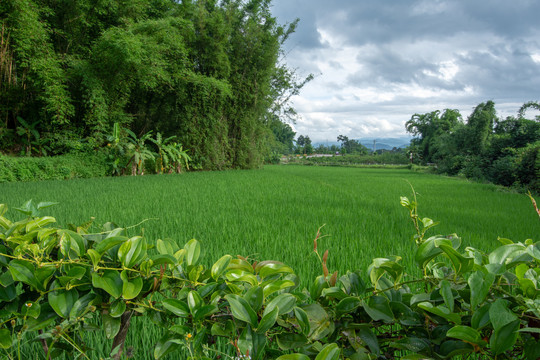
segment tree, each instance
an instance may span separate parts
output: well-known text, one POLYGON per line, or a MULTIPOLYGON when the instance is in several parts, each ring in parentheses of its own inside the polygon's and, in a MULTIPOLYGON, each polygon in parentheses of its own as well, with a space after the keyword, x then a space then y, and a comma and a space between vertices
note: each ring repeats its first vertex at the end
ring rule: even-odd
MULTIPOLYGON (((37 126, 36 130, 55 154, 79 149, 82 139, 86 138, 89 149, 94 150, 107 144, 107 137, 115 122, 137 134, 159 133, 165 138, 174 136, 190 153, 194 163, 203 168, 212 169, 257 167, 276 143, 272 131, 280 128, 273 121, 294 121, 295 113, 290 100, 313 76, 302 78, 283 64, 282 45, 296 28, 297 21, 285 26, 280 26, 270 12, 271 0, 128 1, 106 0, 97 2, 90 0, 57 1, 49 0, 4 0, 0 5, 0 148, 13 150, 25 145, 15 135, 18 116, 37 126)), ((282 126, 283 135, 290 138, 277 140, 290 149, 291 129, 282 126)))
POLYGON ((492 100, 479 104, 470 115, 467 122, 467 127, 469 130, 469 136, 466 147, 470 154, 481 154, 485 152, 489 145, 490 137, 493 131, 493 127, 496 120, 496 115, 495 104, 492 100))
POLYGON ((438 150, 437 145, 437 138, 444 134, 448 134, 452 132, 458 124, 462 123, 461 115, 458 110, 450 109, 445 109, 442 113, 438 110, 423 114, 416 114, 412 115, 410 120, 407 121, 405 125, 407 131, 415 137, 411 143, 417 147, 420 155, 425 162, 433 162, 438 150))
POLYGON ((274 136, 275 143, 272 150, 278 152, 282 154, 288 154, 292 152, 294 148, 294 138, 296 134, 293 130, 290 125, 282 122, 276 115, 270 116, 268 125, 274 136))
POLYGON ((343 135, 339 135, 337 138, 337 142, 341 142, 341 152, 345 154, 345 153, 350 154, 368 154, 368 149, 357 141, 358 140, 350 139, 348 137, 343 135))
POLYGON ((310 140, 309 136, 305 136, 304 141, 304 153, 310 155, 308 154, 312 154, 314 151, 314 147, 313 149, 311 138, 310 140))

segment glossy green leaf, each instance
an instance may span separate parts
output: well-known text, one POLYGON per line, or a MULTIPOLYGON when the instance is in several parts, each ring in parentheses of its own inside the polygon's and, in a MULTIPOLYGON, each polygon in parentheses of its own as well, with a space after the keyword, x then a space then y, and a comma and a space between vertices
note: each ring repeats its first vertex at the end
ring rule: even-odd
POLYGON ((272 311, 275 307, 279 307, 278 315, 286 314, 293 310, 296 304, 296 299, 293 295, 286 293, 279 295, 269 302, 266 307, 263 313, 263 316, 267 314, 272 311))
POLYGON ((271 311, 265 314, 260 321, 257 328, 257 332, 260 333, 264 333, 270 329, 275 323, 277 319, 279 311, 279 307, 274 307, 271 311))
POLYGON ((7 329, 3 328, 1 329, 0 330, 0 347, 3 349, 9 349, 12 345, 12 341, 11 332, 7 329))
POLYGON ((263 285, 263 294, 265 298, 278 291, 295 286, 294 282, 290 280, 275 280, 263 285))
POLYGON ((121 272, 120 276, 122 280, 122 297, 127 300, 133 299, 138 296, 142 289, 143 285, 143 281, 141 276, 138 273, 135 278, 128 279, 128 272, 125 270, 121 272))
POLYGON ((186 263, 188 266, 195 265, 197 262, 199 258, 200 254, 200 245, 198 241, 194 239, 193 239, 186 243, 184 247, 184 248, 186 252, 186 263))
POLYGON ((428 339, 412 336, 407 336, 409 337, 404 337, 391 343, 391 347, 399 349, 406 350, 414 352, 420 352, 424 351, 429 348, 430 344, 428 339))
POLYGON ((263 279, 267 278, 266 277, 278 274, 287 273, 293 273, 293 270, 289 267, 282 263, 273 261, 271 262, 262 262, 257 265, 259 265, 264 264, 255 270, 257 271, 258 269, 259 276, 263 279))
POLYGON ((90 259, 95 270, 96 270, 101 259, 101 254, 95 250, 93 249, 88 249, 87 251, 87 255, 90 259))
POLYGON ((236 269, 245 271, 246 272, 253 274, 254 270, 251 264, 244 260, 240 259, 232 259, 229 264, 227 268, 227 270, 236 270, 236 269))
POLYGON ((124 313, 126 309, 126 302, 120 299, 113 302, 109 310, 109 315, 113 317, 113 318, 117 318, 124 314, 124 313))
POLYGON ((515 314, 510 310, 508 308, 508 301, 502 299, 498 299, 493 303, 489 309, 489 316, 492 324, 495 331, 499 330, 506 325, 516 320, 517 318, 515 314))
POLYGON ((39 202, 36 207, 37 209, 38 210, 39 210, 60 204, 57 202, 39 202))
POLYGON ((229 255, 224 255, 217 261, 213 265, 211 269, 211 277, 215 280, 217 280, 223 273, 227 268, 233 256, 229 255))
POLYGON ((316 357, 315 360, 338 360, 340 356, 341 350, 338 346, 337 344, 333 343, 329 344, 326 344, 316 357))
POLYGON ((261 308, 263 304, 264 298, 263 294, 263 290, 260 286, 256 286, 251 288, 245 293, 244 298, 257 313, 261 308))
MULTIPOLYGON (((58 315, 64 318, 69 317, 71 311, 75 303, 78 299, 79 295, 76 289, 67 290, 63 289, 48 292, 48 301, 51 306, 58 315)), ((51 285, 51 288, 55 288, 55 284, 54 281, 51 285)))
POLYGON ((194 291, 190 291, 188 294, 187 299, 187 303, 189 308, 192 315, 194 315, 195 311, 199 309, 202 305, 203 301, 201 297, 198 292, 194 291))
POLYGON ((61 249, 64 255, 70 258, 74 259, 80 257, 86 253, 86 242, 83 237, 79 234, 70 230, 59 230, 58 233, 60 236, 60 243, 61 249))
POLYGON ((231 294, 225 296, 225 298, 229 303, 233 317, 239 320, 244 321, 250 324, 254 328, 258 327, 258 322, 257 315, 246 300, 239 296, 231 294))
POLYGON ((164 308, 170 311, 177 316, 181 317, 185 317, 189 316, 190 312, 188 305, 184 302, 180 300, 176 299, 166 299, 162 301, 162 303, 164 308))
POLYGON ((453 327, 445 334, 449 337, 454 338, 470 343, 475 344, 479 346, 483 346, 487 344, 482 339, 481 333, 476 330, 470 327, 461 325, 458 325, 453 327))
POLYGON ((295 353, 297 354, 291 354, 283 355, 277 358, 276 360, 307 360, 311 359, 306 355, 302 354, 295 353))
POLYGON ((468 354, 473 353, 475 349, 471 344, 458 340, 445 340, 441 345, 437 353, 443 358, 448 359, 452 359, 457 356, 464 354, 468 354))
POLYGON ((0 301, 10 302, 16 298, 17 296, 16 286, 14 284, 4 287, 5 286, 0 286, 0 301))
POLYGON ((38 218, 37 218, 30 221, 26 224, 26 232, 28 233, 34 230, 42 228, 52 223, 53 223, 57 222, 55 218, 50 216, 46 216, 38 218))
MULTIPOLYGON (((440 238, 431 237, 424 241, 417 249, 415 253, 415 260, 419 267, 424 268, 431 260, 437 256, 442 253, 442 250, 437 247, 435 243, 435 240, 440 238)), ((450 244, 451 244, 451 240, 444 239, 450 244)))
POLYGON ((491 303, 486 303, 486 304, 479 308, 474 312, 472 317, 471 320, 471 326, 476 329, 481 329, 490 323, 490 319, 489 310, 491 306, 491 303))
POLYGON ((526 251, 530 256, 539 261, 540 261, 540 242, 538 243, 532 244, 528 246, 527 245, 526 251))
POLYGON ((335 286, 333 287, 329 287, 322 290, 321 296, 327 299, 333 298, 338 300, 342 300, 348 297, 348 295, 344 292, 342 288, 335 286))
POLYGON ((216 313, 220 310, 219 309, 216 305, 210 304, 209 304, 201 306, 199 309, 197 309, 193 315, 194 321, 198 321, 203 319, 204 318, 216 313))
POLYGON ((459 275, 471 271, 474 265, 474 258, 464 256, 460 254, 452 247, 444 244, 440 244, 439 247, 451 261, 455 271, 459 275))
POLYGON ((383 258, 375 258, 369 266, 368 269, 368 274, 369 272, 371 282, 376 289, 380 288, 379 287, 379 281, 383 275, 388 274, 393 279, 395 283, 399 282, 402 276, 403 272, 403 267, 397 262, 402 259, 396 256, 395 257, 383 258))
POLYGON ((502 246, 497 248, 489 254, 489 263, 493 263, 502 264, 506 263, 508 258, 512 258, 518 254, 526 250, 524 245, 520 244, 510 244, 502 246))
POLYGON ((165 254, 161 254, 159 255, 155 255, 150 257, 153 263, 153 265, 169 264, 173 265, 176 264, 177 260, 176 259, 173 255, 165 254))
POLYGON ((519 318, 502 326, 495 330, 490 339, 490 347, 494 354, 498 355, 512 348, 516 341, 518 336, 518 331, 520 323, 519 318))
POLYGON ((216 282, 211 282, 198 288, 197 291, 201 297, 202 298, 204 298, 213 293, 216 288, 218 285, 218 283, 216 282))
POLYGON ((118 251, 118 258, 122 263, 123 267, 131 268, 143 260, 146 256, 146 241, 143 237, 139 236, 135 236, 124 242, 120 247, 118 251))
POLYGON ((494 275, 490 273, 484 273, 481 271, 474 271, 470 276, 468 280, 469 287, 471 291, 471 296, 470 294, 471 302, 471 308, 474 312, 478 306, 483 302, 488 294, 493 283, 495 279, 494 275))
POLYGON ((158 340, 154 349, 154 359, 160 359, 168 354, 177 350, 180 346, 178 341, 174 341, 176 337, 167 334, 158 340))
POLYGON ((12 276, 15 281, 19 281, 36 288, 40 288, 39 284, 34 274, 35 270, 34 266, 30 262, 15 259, 10 261, 8 267, 10 272, 12 276))
POLYGON ((420 308, 430 313, 434 314, 443 318, 458 325, 461 325, 461 319, 460 315, 452 312, 447 308, 443 306, 436 306, 436 307, 432 304, 428 302, 423 302, 416 305, 420 308))
POLYGON ((204 269, 203 265, 199 264, 199 265, 192 266, 190 272, 189 270, 188 276, 189 280, 194 283, 198 282, 199 277, 200 277, 204 270, 204 269))
POLYGON ((81 280, 86 273, 86 270, 87 268, 83 266, 74 266, 70 268, 67 274, 67 277, 73 278, 79 280, 81 280))
POLYGON ((357 326, 356 327, 356 332, 357 336, 361 338, 363 342, 367 345, 374 354, 379 355, 380 353, 380 349, 377 337, 373 332, 371 326, 367 324, 362 324, 357 326))
POLYGON ((373 320, 378 321, 382 320, 387 322, 391 322, 395 319, 388 300, 386 297, 378 296, 371 296, 368 300, 363 302, 364 309, 373 320))
POLYGON ((34 273, 38 287, 39 290, 43 290, 47 289, 49 281, 53 278, 53 276, 56 271, 56 266, 47 264, 37 268, 36 269, 34 273))
POLYGON ((358 297, 347 297, 342 300, 338 303, 336 307, 336 311, 340 314, 344 314, 349 313, 353 311, 362 304, 358 297))
POLYGON ((102 289, 115 298, 119 298, 122 294, 123 286, 123 282, 119 272, 115 270, 106 270, 101 277, 98 273, 92 273, 92 284, 94 287, 102 289))
POLYGON ((285 351, 299 348, 303 346, 309 342, 305 335, 285 332, 276 336, 277 343, 280 349, 285 350, 285 351))
POLYGON ((7 287, 13 284, 14 282, 14 280, 10 272, 8 271, 4 271, 6 272, 0 273, 0 285, 4 287, 7 287))
POLYGON ((104 331, 106 336, 108 339, 112 339, 116 336, 120 329, 121 323, 121 319, 119 318, 114 318, 111 316, 107 314, 102 313, 102 327, 104 331))
POLYGON ((317 300, 321 295, 323 289, 329 287, 329 285, 323 275, 316 277, 309 289, 310 295, 313 300, 317 300))
POLYGON ((310 332, 310 324, 309 319, 307 314, 302 308, 296 307, 294 309, 294 313, 300 327, 304 335, 308 335, 310 332))
POLYGON ((86 293, 85 295, 77 299, 73 305, 69 314, 70 319, 71 318, 77 318, 85 314, 92 302, 96 299, 96 295, 92 293, 86 293))
POLYGON ((161 240, 163 239, 158 239, 156 242, 156 248, 160 254, 165 255, 174 255, 175 252, 178 251, 178 246, 174 241, 167 239, 161 240))
POLYGON ((302 308, 306 313, 308 317, 310 326, 310 332, 308 336, 310 340, 316 341, 323 338, 333 331, 334 325, 325 309, 318 303, 314 303, 303 307, 302 308))
POLYGON ((266 346, 266 338, 264 334, 259 334, 254 332, 249 325, 244 328, 238 339, 238 348, 242 354, 249 354, 249 358, 258 360, 262 358, 263 353, 266 346))
POLYGON ((233 270, 228 270, 225 274, 226 280, 231 281, 246 282, 252 286, 257 286, 259 282, 256 276, 251 273, 253 272, 247 272, 243 270, 239 269, 231 269, 233 270))
POLYGON ((94 248, 94 250, 98 252, 101 255, 111 248, 115 246, 123 243, 127 241, 129 238, 125 236, 112 236, 104 239, 97 244, 94 248))
POLYGON ((446 280, 442 280, 440 284, 440 292, 442 297, 443 297, 446 307, 452 312, 454 311, 454 298, 451 287, 450 282, 446 280))

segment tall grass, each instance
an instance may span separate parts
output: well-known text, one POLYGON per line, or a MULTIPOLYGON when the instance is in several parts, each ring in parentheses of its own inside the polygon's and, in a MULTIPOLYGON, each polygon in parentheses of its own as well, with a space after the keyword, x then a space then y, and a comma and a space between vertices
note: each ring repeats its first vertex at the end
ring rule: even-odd
MULTIPOLYGON (((318 242, 320 248, 329 249, 329 270, 365 269, 373 258, 395 254, 402 256, 409 271, 414 271, 412 256, 414 245, 411 239, 413 229, 405 209, 399 205, 399 196, 411 196, 410 182, 418 193, 420 215, 442 222, 432 233, 458 233, 465 244, 488 250, 495 248, 498 236, 520 241, 540 235, 539 222, 528 198, 523 195, 502 191, 495 186, 472 183, 459 179, 401 170, 288 166, 267 166, 263 170, 248 171, 200 172, 175 175, 87 179, 0 184, 0 202, 15 207, 27 200, 60 202, 58 206, 47 208, 47 214, 55 216, 61 224, 81 223, 95 217, 95 223, 114 222, 124 227, 150 219, 131 231, 135 233, 142 231, 149 240, 167 237, 183 244, 193 237, 201 241, 206 264, 210 264, 225 254, 249 256, 253 258, 280 260, 292 266, 305 283, 321 272, 312 252, 312 242, 318 228, 323 225, 322 233, 327 236, 318 242)), ((138 358, 151 358, 151 348, 159 336, 159 330, 151 324, 142 324, 135 322, 126 346, 134 346, 138 358)), ((97 338, 95 347, 102 347, 105 354, 109 347, 97 338)), ((19 216, 11 209, 10 217, 19 216)))

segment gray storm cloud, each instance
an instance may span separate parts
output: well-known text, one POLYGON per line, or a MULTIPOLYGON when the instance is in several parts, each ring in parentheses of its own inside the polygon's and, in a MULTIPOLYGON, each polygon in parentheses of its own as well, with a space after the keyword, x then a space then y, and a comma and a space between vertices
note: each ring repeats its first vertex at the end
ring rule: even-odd
POLYGON ((446 108, 459 109, 466 118, 474 106, 483 101, 494 100, 500 116, 514 115, 522 103, 532 100, 539 100, 540 68, 540 29, 537 18, 540 13, 540 2, 523 0, 509 2, 496 0, 454 1, 419 0, 415 1, 344 0, 331 2, 319 0, 275 0, 272 11, 281 24, 300 18, 300 26, 285 45, 287 63, 301 74, 313 73, 319 75, 293 100, 302 118, 294 127, 299 134, 307 134, 318 140, 332 139, 341 134, 354 138, 369 136, 394 137, 405 135, 404 124, 414 113, 446 108))

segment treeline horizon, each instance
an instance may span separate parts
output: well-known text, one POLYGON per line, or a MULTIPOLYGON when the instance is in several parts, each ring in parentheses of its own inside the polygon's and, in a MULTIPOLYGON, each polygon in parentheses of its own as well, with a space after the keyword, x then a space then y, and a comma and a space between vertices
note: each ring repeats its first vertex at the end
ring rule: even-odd
POLYGON ((528 109, 540 110, 540 104, 536 102, 526 102, 519 109, 516 116, 498 117, 496 111, 494 102, 490 100, 478 104, 465 121, 459 111, 455 109, 436 110, 422 114, 414 114, 405 125, 407 131, 414 136, 408 151, 413 153, 414 161, 421 164, 435 164, 438 173, 454 176, 459 175, 472 179, 492 182, 500 185, 521 187, 540 193, 540 116, 536 115, 533 119, 527 118, 526 113, 528 109))
POLYGON ((149 132, 160 133, 164 138, 173 136, 190 154, 193 164, 205 169, 252 168, 260 166, 277 141, 274 133, 289 126, 283 122, 296 116, 289 101, 312 76, 301 79, 283 63, 282 44, 295 29, 297 21, 284 25, 278 24, 270 12, 271 0, 191 0, 179 2, 171 0, 105 0, 97 2, 90 0, 78 0, 66 3, 49 0, 5 0, 0 3, 0 151, 21 155, 56 155, 74 152, 87 152, 106 147, 116 123, 140 137, 149 132))

